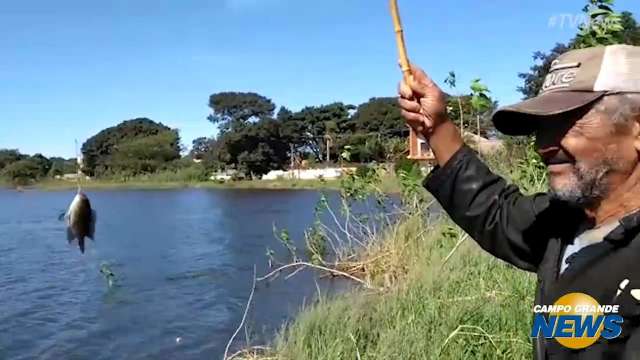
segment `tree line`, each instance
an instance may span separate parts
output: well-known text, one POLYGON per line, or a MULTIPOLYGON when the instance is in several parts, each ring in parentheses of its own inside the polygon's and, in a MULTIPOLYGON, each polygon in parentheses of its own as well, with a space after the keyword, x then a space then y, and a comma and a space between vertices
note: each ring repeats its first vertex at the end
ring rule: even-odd
MULTIPOLYGON (((192 147, 192 156, 199 159, 212 169, 233 169, 250 176, 258 176, 274 169, 281 169, 304 161, 308 164, 338 162, 346 148, 349 152, 349 161, 356 163, 387 162, 406 156, 408 129, 402 117, 395 97, 375 97, 358 106, 341 102, 317 106, 308 106, 296 112, 281 106, 276 113, 274 101, 262 95, 250 92, 223 92, 210 95, 209 103, 212 113, 207 119, 218 127, 218 134, 214 137, 203 137, 195 140, 192 147)), ((489 96, 489 90, 478 79, 473 81, 467 94, 453 95, 449 99, 452 118, 467 131, 490 137, 495 131, 488 117, 497 105, 489 96)), ((455 89, 455 74, 451 73, 450 86, 455 89)))
POLYGON ((66 159, 59 157, 48 158, 41 154, 29 155, 23 154, 17 149, 0 149, 0 173, 1 177, 18 185, 25 185, 32 181, 50 177, 60 176, 67 173, 75 172, 76 164, 76 159, 66 159))

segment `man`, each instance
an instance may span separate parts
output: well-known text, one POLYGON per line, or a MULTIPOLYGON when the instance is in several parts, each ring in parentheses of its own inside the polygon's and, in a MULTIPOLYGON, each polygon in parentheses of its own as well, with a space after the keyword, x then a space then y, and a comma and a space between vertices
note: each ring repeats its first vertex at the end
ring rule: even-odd
POLYGON ((497 110, 492 119, 498 130, 509 135, 535 135, 537 150, 548 168, 550 192, 525 196, 514 186, 492 173, 464 143, 457 128, 447 117, 445 95, 423 71, 415 66, 409 83, 401 82, 399 102, 403 116, 414 129, 420 129, 430 144, 438 164, 423 183, 455 222, 468 233, 484 250, 524 270, 537 272, 538 280, 535 305, 550 305, 567 293, 580 292, 591 296, 601 304, 618 304, 623 321, 621 337, 610 340, 601 338, 594 344, 582 350, 574 350, 561 346, 556 340, 539 337, 533 340, 536 359, 640 359, 640 287, 640 47, 618 45, 569 51, 554 61, 538 97, 497 110))

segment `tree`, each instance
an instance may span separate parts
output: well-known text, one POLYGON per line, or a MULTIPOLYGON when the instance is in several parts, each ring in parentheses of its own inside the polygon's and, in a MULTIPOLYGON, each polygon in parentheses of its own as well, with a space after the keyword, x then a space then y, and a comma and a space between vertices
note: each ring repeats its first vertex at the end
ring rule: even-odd
POLYGON ((251 123, 241 128, 221 134, 212 144, 211 156, 207 156, 206 165, 219 164, 234 168, 250 176, 260 176, 271 170, 284 168, 289 161, 289 143, 287 138, 283 136, 281 131, 283 124, 275 119, 265 118, 255 123, 251 123))
POLYGON ((66 159, 59 157, 53 157, 49 159, 51 162, 51 167, 49 171, 48 176, 53 177, 71 173, 76 173, 77 169, 76 170, 77 164, 76 159, 66 159))
POLYGON ((293 114, 289 109, 283 106, 279 108, 279 110, 276 117, 277 120, 282 122, 288 120, 293 114))
POLYGON ((366 102, 358 106, 356 112, 352 115, 352 120, 355 124, 356 132, 365 133, 376 133, 381 134, 383 138, 398 137, 402 137, 407 130, 405 122, 401 116, 399 107, 396 98, 388 97, 375 98, 375 97, 370 99, 366 102))
POLYGON ((0 149, 0 170, 1 170, 8 165, 9 165, 22 159, 26 157, 23 155, 16 149, 0 149))
POLYGON ((172 151, 173 157, 178 158, 180 154, 180 143, 178 133, 170 128, 147 118, 139 118, 131 120, 125 121, 116 126, 105 129, 87 140, 82 146, 82 150, 84 165, 83 171, 91 176, 98 175, 98 176, 112 172, 111 165, 111 157, 118 146, 134 140, 157 135, 166 132, 172 132, 174 136, 163 138, 170 142, 166 144, 172 151))
MULTIPOLYGON (((338 138, 352 133, 354 129, 354 123, 350 117, 350 112, 356 108, 352 105, 349 105, 339 102, 327 105, 306 107, 300 111, 293 114, 283 123, 282 132, 287 141, 293 145, 296 152, 301 153, 311 152, 317 159, 322 159, 322 154, 325 153, 326 143, 325 136, 329 136, 336 143, 338 138)), ((337 156, 337 151, 334 146, 331 153, 337 156)))
POLYGON ((38 174, 37 178, 41 178, 46 176, 49 172, 52 166, 52 162, 47 158, 41 154, 35 154, 29 159, 32 161, 37 165, 39 170, 37 176, 38 174))
POLYGON ((560 55, 572 49, 598 45, 621 44, 640 45, 640 30, 632 13, 625 11, 618 15, 612 11, 613 0, 589 0, 587 5, 583 10, 591 21, 581 27, 578 34, 566 44, 558 43, 547 53, 538 51, 533 54, 534 63, 527 72, 518 75, 523 81, 523 85, 517 88, 522 93, 525 99, 535 97, 541 89, 552 62, 560 55))
POLYGON ((518 75, 524 82, 523 86, 518 87, 517 90, 523 94, 525 99, 528 99, 537 96, 543 86, 546 75, 549 71, 552 63, 557 57, 571 49, 569 45, 558 43, 551 49, 549 53, 538 51, 533 54, 534 64, 530 68, 528 73, 519 73, 518 75))
POLYGON ((573 49, 592 47, 602 45, 610 45, 624 43, 625 30, 622 20, 622 15, 614 12, 611 6, 615 0, 589 0, 588 4, 582 9, 586 15, 588 20, 586 24, 581 25, 578 33, 573 42, 573 49))
POLYGON ((200 137, 193 140, 192 144, 192 148, 190 152, 190 156, 194 159, 202 160, 206 155, 208 153, 212 150, 212 139, 205 137, 200 137))
POLYGON ((260 119, 273 116, 275 105, 270 99, 256 93, 226 92, 222 92, 211 95, 209 101, 209 106, 213 112, 207 119, 214 124, 218 124, 220 133, 223 133, 235 129, 244 125, 252 119, 260 119))
POLYGON ((109 169, 113 173, 117 173, 129 175, 135 175, 153 173, 164 168, 171 162, 180 158, 180 153, 176 149, 174 145, 178 140, 178 135, 176 131, 172 130, 168 130, 155 135, 139 138, 134 138, 117 144, 107 164, 109 169))
POLYGON ((2 170, 2 175, 14 184, 17 185, 25 185, 36 180, 40 178, 41 174, 41 169, 38 163, 32 159, 24 159, 14 162, 7 166, 2 170))
POLYGON ((628 44, 636 45, 640 45, 640 28, 634 18, 632 13, 627 11, 621 12, 621 23, 624 29, 623 31, 621 43, 628 44))

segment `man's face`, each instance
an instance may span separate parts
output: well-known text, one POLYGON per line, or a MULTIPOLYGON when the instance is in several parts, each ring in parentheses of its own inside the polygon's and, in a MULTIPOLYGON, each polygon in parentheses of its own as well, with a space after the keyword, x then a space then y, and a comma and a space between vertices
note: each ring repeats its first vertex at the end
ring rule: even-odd
POLYGON ((609 111, 603 111, 603 107, 615 108, 617 100, 607 97, 594 106, 540 121, 540 125, 536 133, 536 147, 548 168, 551 195, 580 207, 589 208, 596 206, 610 194, 611 190, 622 184, 632 173, 638 162, 638 155, 634 143, 635 138, 631 124, 615 125, 611 118, 609 111))

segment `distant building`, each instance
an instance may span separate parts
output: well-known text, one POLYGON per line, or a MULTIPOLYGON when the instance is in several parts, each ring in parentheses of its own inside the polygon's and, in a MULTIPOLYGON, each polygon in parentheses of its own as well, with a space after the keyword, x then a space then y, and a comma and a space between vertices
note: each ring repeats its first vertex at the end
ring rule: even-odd
POLYGON ((499 140, 493 140, 482 137, 475 134, 464 131, 464 136, 465 142, 469 143, 476 148, 479 153, 484 154, 490 154, 504 149, 504 145, 503 141, 499 140))
POLYGON ((73 173, 69 173, 67 174, 59 175, 55 176, 55 179, 69 181, 75 181, 79 178, 85 180, 90 180, 92 179, 88 176, 81 173, 82 174, 73 173))
POLYGON ((414 131, 410 131, 409 142, 409 148, 410 152, 409 157, 410 159, 426 161, 436 160, 426 140, 422 135, 418 134, 414 131))
MULTIPOLYGON (((424 137, 412 131, 409 138, 409 143, 410 153, 409 158, 412 159, 432 162, 436 159, 428 143, 424 137)), ((487 139, 472 133, 464 131, 464 140, 475 147, 480 154, 491 154, 504 148, 503 142, 500 140, 487 139)))
POLYGON ((213 174, 210 178, 210 180, 215 181, 228 181, 233 179, 238 173, 236 170, 228 170, 224 171, 220 171, 213 174))
POLYGON ((354 172, 357 168, 326 168, 324 169, 309 169, 277 170, 273 170, 262 176, 262 180, 272 180, 287 179, 306 180, 329 179, 335 179, 339 178, 347 172, 354 172))

